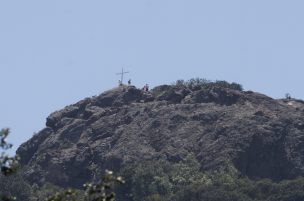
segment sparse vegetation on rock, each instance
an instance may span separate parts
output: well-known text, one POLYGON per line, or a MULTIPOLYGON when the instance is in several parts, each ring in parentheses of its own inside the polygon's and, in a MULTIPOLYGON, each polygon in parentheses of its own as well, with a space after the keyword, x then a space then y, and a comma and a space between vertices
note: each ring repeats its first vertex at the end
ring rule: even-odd
POLYGON ((234 82, 230 83, 226 81, 222 80, 218 80, 213 82, 209 80, 200 78, 193 78, 191 79, 186 81, 184 80, 178 80, 172 85, 179 87, 186 87, 190 89, 204 88, 219 87, 231 89, 236 90, 243 91, 243 89, 242 85, 234 82))

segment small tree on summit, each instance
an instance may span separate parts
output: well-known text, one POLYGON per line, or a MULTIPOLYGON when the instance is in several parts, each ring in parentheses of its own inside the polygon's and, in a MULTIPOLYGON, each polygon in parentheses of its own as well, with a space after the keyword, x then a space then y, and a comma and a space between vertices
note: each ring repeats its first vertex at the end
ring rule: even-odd
POLYGON ((289 100, 291 99, 291 95, 288 93, 286 93, 285 96, 286 99, 289 100))
POLYGON ((243 89, 242 85, 234 82, 230 83, 226 81, 222 80, 212 81, 206 79, 200 78, 193 78, 191 79, 186 81, 181 79, 173 83, 173 85, 177 86, 178 87, 183 87, 183 86, 191 89, 200 88, 219 87, 227 88, 235 90, 243 91, 243 89))

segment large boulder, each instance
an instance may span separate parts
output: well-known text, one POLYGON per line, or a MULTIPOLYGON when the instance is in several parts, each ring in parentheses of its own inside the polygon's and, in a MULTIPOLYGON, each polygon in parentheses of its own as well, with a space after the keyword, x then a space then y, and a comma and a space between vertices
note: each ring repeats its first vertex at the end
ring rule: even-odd
POLYGON ((129 164, 150 160, 163 159, 175 164, 191 153, 199 160, 202 170, 214 170, 229 164, 234 166, 240 173, 252 178, 267 178, 278 180, 293 178, 304 175, 304 104, 300 101, 293 100, 289 101, 276 100, 259 93, 234 90, 223 87, 195 88, 180 87, 168 85, 162 85, 147 92, 131 86, 123 86, 107 91, 96 97, 88 98, 53 113, 47 118, 46 127, 28 141, 21 145, 17 152, 22 158, 22 163, 25 167, 24 176, 33 183, 41 183, 47 181, 64 187, 69 186, 80 187, 85 181, 97 178, 106 169, 119 170, 129 164), (60 178, 53 176, 60 174, 60 178))

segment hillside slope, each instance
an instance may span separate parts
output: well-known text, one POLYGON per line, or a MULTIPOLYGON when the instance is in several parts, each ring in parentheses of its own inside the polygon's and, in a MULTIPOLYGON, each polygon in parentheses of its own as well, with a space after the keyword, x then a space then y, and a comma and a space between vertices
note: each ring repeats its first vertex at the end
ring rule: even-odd
POLYGON ((70 186, 79 187, 84 183, 97 177, 106 169, 117 171, 126 165, 137 162, 163 159, 173 163, 179 161, 192 153, 200 163, 202 170, 216 169, 232 163, 242 174, 252 178, 267 178, 278 180, 293 178, 304 175, 304 105, 303 101, 293 99, 287 100, 276 100, 261 94, 249 91, 240 91, 218 86, 190 88, 185 86, 179 86, 163 85, 146 92, 131 86, 123 86, 107 91, 96 97, 88 98, 53 113, 47 118, 46 127, 28 141, 20 146, 17 152, 21 157, 21 164, 26 167, 24 174, 30 182, 41 183, 47 181, 63 187, 70 186))

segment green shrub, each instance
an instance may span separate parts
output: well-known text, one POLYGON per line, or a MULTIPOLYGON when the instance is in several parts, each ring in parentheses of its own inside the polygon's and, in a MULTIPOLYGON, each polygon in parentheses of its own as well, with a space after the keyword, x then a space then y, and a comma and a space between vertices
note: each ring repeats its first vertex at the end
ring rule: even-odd
POLYGON ((193 78, 191 79, 186 81, 184 80, 178 80, 172 84, 174 86, 179 88, 182 87, 186 87, 192 90, 203 88, 218 87, 228 88, 231 89, 236 90, 243 91, 243 89, 242 85, 234 82, 230 83, 226 81, 222 81, 220 80, 213 82, 209 80, 200 78, 193 78))

